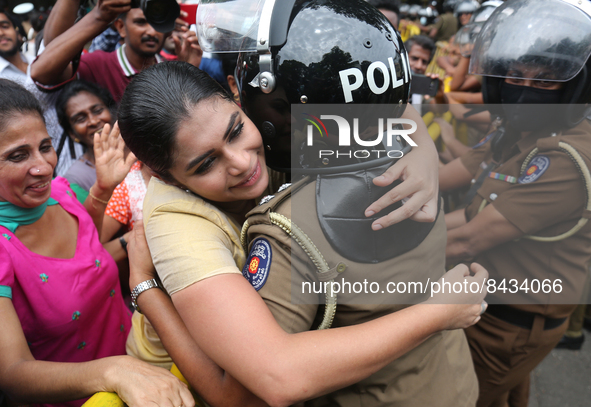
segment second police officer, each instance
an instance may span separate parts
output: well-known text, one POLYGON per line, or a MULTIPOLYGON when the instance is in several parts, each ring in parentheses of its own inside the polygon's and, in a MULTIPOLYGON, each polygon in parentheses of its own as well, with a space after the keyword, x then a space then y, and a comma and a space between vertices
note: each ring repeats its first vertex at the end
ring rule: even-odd
POLYGON ((442 169, 442 173, 461 184, 473 183, 466 208, 446 217, 448 227, 447 262, 476 260, 489 270, 491 287, 487 299, 491 304, 481 321, 467 331, 480 387, 479 407, 508 405, 524 407, 528 406, 529 374, 557 344, 565 331, 567 318, 582 298, 591 258, 591 227, 588 222, 590 202, 591 126, 586 118, 591 100, 591 3, 565 0, 511 0, 496 9, 482 28, 472 51, 470 73, 483 76, 483 96, 492 115, 501 118, 502 127, 484 143, 442 169))

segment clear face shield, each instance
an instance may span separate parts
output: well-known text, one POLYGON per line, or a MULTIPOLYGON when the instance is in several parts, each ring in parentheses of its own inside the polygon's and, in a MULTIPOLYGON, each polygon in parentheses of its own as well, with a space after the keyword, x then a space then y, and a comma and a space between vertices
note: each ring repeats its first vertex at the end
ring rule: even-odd
MULTIPOLYGON (((257 51, 259 44, 259 37, 264 34, 259 32, 259 28, 264 26, 262 18, 266 4, 272 8, 273 1, 259 0, 232 0, 228 1, 212 0, 201 0, 197 13, 196 24, 200 46, 205 52, 216 53, 224 53, 244 51, 257 51)), ((260 44, 264 46, 268 49, 268 44, 260 44)), ((268 33, 265 38, 268 42, 268 33)))
POLYGON ((586 2, 576 6, 574 1, 548 0, 516 0, 506 2, 495 10, 477 35, 471 58, 469 72, 472 74, 503 78, 528 79, 563 82, 573 79, 583 68, 591 53, 591 4, 586 2))
POLYGON ((271 54, 271 47, 283 46, 286 41, 289 15, 296 0, 201 0, 197 13, 196 19, 197 33, 201 47, 205 52, 216 53, 255 52, 259 54, 260 76, 256 78, 256 84, 263 93, 271 93, 275 88, 275 79, 271 54))

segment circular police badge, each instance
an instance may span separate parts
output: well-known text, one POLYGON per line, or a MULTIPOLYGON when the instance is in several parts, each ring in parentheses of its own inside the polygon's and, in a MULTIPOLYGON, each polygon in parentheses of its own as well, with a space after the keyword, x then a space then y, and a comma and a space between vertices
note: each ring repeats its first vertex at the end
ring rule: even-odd
POLYGON ((518 179, 518 183, 522 184, 529 183, 536 181, 549 167, 550 161, 548 157, 544 155, 536 155, 531 161, 527 169, 523 175, 518 179))
POLYGON ((271 262, 272 252, 271 247, 267 239, 259 237, 253 241, 249 255, 245 264, 242 270, 243 275, 258 292, 264 285, 266 283, 269 272, 271 262))

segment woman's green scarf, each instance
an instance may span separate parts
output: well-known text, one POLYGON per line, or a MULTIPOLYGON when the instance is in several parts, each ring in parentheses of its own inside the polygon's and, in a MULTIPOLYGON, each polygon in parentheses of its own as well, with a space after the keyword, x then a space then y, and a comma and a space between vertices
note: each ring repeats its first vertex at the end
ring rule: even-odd
POLYGON ((50 198, 40 206, 33 208, 23 208, 15 205, 9 202, 0 202, 0 225, 5 227, 13 233, 21 225, 27 225, 36 222, 44 213, 47 207, 48 206, 59 204, 55 199, 50 198))

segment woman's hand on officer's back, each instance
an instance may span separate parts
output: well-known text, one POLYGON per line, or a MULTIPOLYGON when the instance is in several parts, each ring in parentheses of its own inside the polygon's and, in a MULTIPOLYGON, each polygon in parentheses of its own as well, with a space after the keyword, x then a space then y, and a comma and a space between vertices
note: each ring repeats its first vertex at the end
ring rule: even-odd
POLYGON ((403 205, 397 209, 374 221, 372 225, 372 230, 379 230, 409 218, 419 222, 433 222, 437 218, 439 189, 438 182, 438 155, 434 144, 421 117, 412 105, 408 105, 402 117, 413 120, 417 126, 417 130, 410 136, 417 145, 407 154, 398 161, 383 174, 373 180, 374 184, 381 187, 387 187, 397 180, 402 181, 365 210, 365 216, 370 217, 396 202, 402 201, 403 205))
POLYGON ((440 314, 441 330, 449 330, 466 328, 478 322, 486 309, 487 304, 484 300, 487 293, 486 281, 488 277, 488 271, 478 263, 472 263, 469 270, 465 264, 458 265, 446 273, 435 283, 429 287, 431 296, 424 304, 430 304, 434 307, 432 311, 440 314), (474 273, 472 276, 470 270, 474 273))

